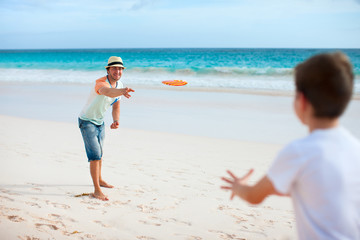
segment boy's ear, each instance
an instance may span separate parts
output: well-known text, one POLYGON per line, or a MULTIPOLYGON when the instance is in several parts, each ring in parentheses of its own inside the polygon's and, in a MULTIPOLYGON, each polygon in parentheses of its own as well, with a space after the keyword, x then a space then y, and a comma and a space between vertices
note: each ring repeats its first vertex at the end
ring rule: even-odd
POLYGON ((300 104, 300 107, 303 112, 307 109, 308 105, 308 101, 304 94, 302 92, 298 92, 298 96, 300 104))

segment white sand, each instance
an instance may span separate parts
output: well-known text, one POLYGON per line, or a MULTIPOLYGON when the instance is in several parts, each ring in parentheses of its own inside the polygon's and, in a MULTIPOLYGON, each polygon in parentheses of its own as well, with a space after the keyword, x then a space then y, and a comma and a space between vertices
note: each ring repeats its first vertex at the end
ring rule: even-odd
MULTIPOLYGON (((252 183, 264 175, 273 159, 286 142, 306 134, 306 129, 297 122, 291 108, 292 97, 278 97, 223 93, 204 93, 151 90, 138 90, 131 100, 125 100, 122 106, 121 129, 111 130, 107 125, 103 171, 104 179, 114 185, 115 189, 103 189, 111 201, 104 202, 84 196, 78 198, 73 195, 93 192, 89 170, 81 135, 76 123, 76 117, 86 99, 88 89, 81 87, 61 86, 57 88, 42 86, 30 86, 31 91, 25 86, 6 85, 0 91, 0 154, 1 158, 0 177, 0 239, 157 239, 161 240, 186 239, 296 239, 295 223, 290 198, 271 196, 258 206, 252 206, 238 199, 230 202, 228 193, 220 190, 221 182, 220 178, 228 168, 240 175, 255 167, 252 183)), ((343 120, 344 125, 356 136, 360 137, 358 122, 360 111, 360 101, 353 101, 343 120)))
POLYGON ((103 189, 110 199, 107 203, 86 196, 77 198, 73 195, 92 192, 91 181, 80 134, 75 124, 24 119, 5 116, 0 116, 1 133, 0 144, 1 163, 0 174, 0 229, 1 239, 236 239, 286 239, 293 238, 295 234, 293 214, 289 198, 271 197, 259 206, 251 206, 237 199, 233 202, 229 202, 229 194, 219 189, 221 183, 220 176, 224 175, 226 169, 233 169, 237 172, 244 172, 256 165, 255 181, 263 174, 271 160, 279 149, 280 145, 266 144, 164 133, 123 129, 107 131, 103 169, 103 176, 110 183, 115 185, 116 189, 103 189))

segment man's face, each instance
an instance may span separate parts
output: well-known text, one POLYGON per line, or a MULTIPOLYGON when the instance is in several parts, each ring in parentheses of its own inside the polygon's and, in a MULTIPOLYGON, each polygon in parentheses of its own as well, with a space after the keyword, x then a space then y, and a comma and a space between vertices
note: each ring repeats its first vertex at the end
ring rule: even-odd
POLYGON ((123 72, 123 68, 119 67, 109 67, 108 70, 108 74, 111 79, 111 80, 116 81, 118 81, 121 77, 123 72))

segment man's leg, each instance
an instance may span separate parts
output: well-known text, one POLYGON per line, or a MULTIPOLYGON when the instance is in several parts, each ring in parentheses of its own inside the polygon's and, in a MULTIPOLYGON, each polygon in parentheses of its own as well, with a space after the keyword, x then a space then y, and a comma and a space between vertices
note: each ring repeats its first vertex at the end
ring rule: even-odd
POLYGON ((114 186, 107 183, 102 179, 102 174, 101 176, 102 171, 101 173, 102 167, 102 158, 99 162, 99 170, 100 168, 99 177, 99 185, 102 187, 110 188, 114 188, 114 186))
POLYGON ((89 121, 86 121, 79 119, 79 127, 81 131, 83 138, 87 156, 90 163, 90 172, 93 182, 94 188, 94 192, 92 195, 97 198, 103 200, 109 200, 102 192, 100 187, 103 181, 101 179, 101 167, 102 151, 102 147, 105 135, 104 123, 100 126, 96 125, 89 121), (93 160, 95 159, 101 159, 99 160, 93 160))
POLYGON ((101 168, 101 160, 97 160, 93 161, 90 161, 90 171, 94 186, 94 192, 93 196, 98 199, 105 201, 109 200, 106 195, 103 194, 100 187, 100 180, 99 180, 101 168))

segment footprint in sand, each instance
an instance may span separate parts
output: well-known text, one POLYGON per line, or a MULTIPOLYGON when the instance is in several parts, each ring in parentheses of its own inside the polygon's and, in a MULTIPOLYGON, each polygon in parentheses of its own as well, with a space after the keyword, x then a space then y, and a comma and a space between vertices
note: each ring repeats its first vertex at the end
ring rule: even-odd
POLYGON ((18 216, 14 215, 10 216, 7 216, 8 219, 13 222, 21 222, 26 221, 24 219, 18 216))
POLYGON ((248 220, 240 216, 234 215, 236 214, 233 214, 229 215, 236 219, 236 223, 239 224, 245 222, 249 221, 248 220))
POLYGON ((96 223, 102 226, 102 227, 109 228, 110 226, 103 223, 104 222, 98 221, 93 221, 96 223))
POLYGON ((231 208, 225 205, 219 205, 218 208, 218 210, 233 210, 231 208))
POLYGON ((89 197, 88 199, 84 200, 81 201, 81 203, 89 204, 90 205, 94 207, 96 206, 100 206, 101 204, 101 203, 97 201, 93 201, 96 200, 89 197))
POLYGON ((37 229, 44 229, 45 231, 45 227, 47 229, 55 230, 57 230, 60 229, 56 226, 52 224, 46 224, 36 223, 35 225, 37 229))
POLYGON ((60 215, 56 214, 49 214, 49 217, 56 219, 60 219, 62 217, 60 215))
POLYGON ((182 221, 174 218, 169 218, 171 219, 166 220, 166 222, 171 222, 183 224, 188 226, 192 226, 191 222, 182 221))
POLYGON ((68 209, 71 207, 65 204, 60 203, 56 203, 48 201, 46 201, 46 204, 50 205, 48 204, 50 204, 54 206, 55 208, 68 209))
POLYGON ((142 240, 155 240, 157 239, 147 236, 138 236, 135 238, 142 240))
POLYGON ((103 205, 106 207, 113 206, 122 205, 126 205, 130 203, 131 201, 132 200, 123 201, 125 202, 117 200, 115 201, 108 202, 103 205))
MULTIPOLYGON (((148 219, 159 221, 163 223, 165 222, 168 223, 170 222, 174 223, 178 223, 183 224, 187 226, 192 226, 191 222, 182 221, 174 218, 164 219, 162 219, 156 216, 151 216, 147 218, 150 218, 148 219)), ((149 224, 148 222, 141 220, 138 222, 146 223, 144 224, 149 224)), ((162 224, 154 224, 153 225, 159 226, 162 224)))
POLYGON ((63 226, 64 224, 60 221, 63 220, 67 220, 71 222, 78 222, 72 218, 66 217, 56 214, 48 214, 50 220, 56 221, 58 223, 60 222, 63 226))
POLYGON ((161 224, 160 223, 156 223, 150 222, 143 220, 139 220, 139 222, 144 223, 142 224, 157 226, 161 226, 161 224))
POLYGON ((42 207, 38 204, 33 202, 25 202, 26 204, 31 206, 34 207, 40 208, 42 207))
POLYGON ((251 213, 248 213, 238 212, 240 210, 238 209, 232 208, 228 206, 224 205, 219 205, 218 208, 218 210, 224 211, 224 213, 234 218, 235 218, 237 224, 244 223, 244 222, 248 222, 250 216, 251 219, 255 219, 255 215, 251 213), (239 213, 232 213, 235 211, 239 213), (243 216, 240 216, 241 215, 243 216))
POLYGON ((8 216, 4 213, 14 212, 18 212, 21 210, 17 208, 11 208, 3 206, 0 206, 0 216, 8 216))
POLYGON ((202 238, 197 236, 190 236, 186 239, 189 240, 202 240, 202 238))
POLYGON ((19 239, 22 240, 40 240, 40 238, 35 237, 25 236, 23 237, 19 236, 19 239))
POLYGON ((56 203, 52 203, 54 207, 64 209, 68 209, 71 207, 65 204, 57 203, 56 203))
MULTIPOLYGON (((0 191, 4 194, 16 196, 20 195, 19 194, 11 192, 10 190, 5 189, 1 189, 0 191)), ((6 198, 5 196, 1 196, 1 197, 5 197, 6 198)))
POLYGON ((4 200, 13 202, 15 200, 6 196, 0 196, 0 201, 4 200))
POLYGON ((191 240, 203 240, 203 239, 202 237, 190 235, 189 237, 189 235, 181 234, 175 234, 176 236, 180 236, 184 238, 182 239, 191 240))
POLYGON ((209 232, 218 233, 220 238, 220 239, 229 240, 247 240, 244 238, 237 237, 235 234, 229 234, 222 231, 214 230, 209 230, 209 232))
POLYGON ((158 209, 150 206, 142 205, 138 205, 137 208, 138 208, 142 211, 140 212, 147 213, 152 213, 157 212, 160 210, 158 209))

